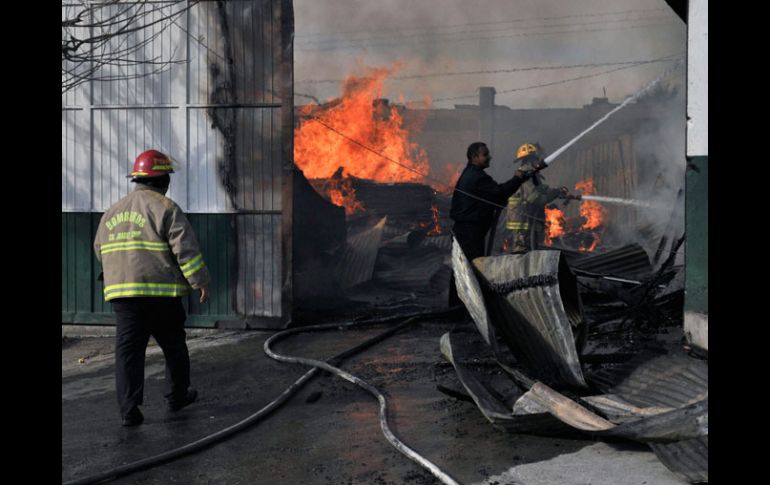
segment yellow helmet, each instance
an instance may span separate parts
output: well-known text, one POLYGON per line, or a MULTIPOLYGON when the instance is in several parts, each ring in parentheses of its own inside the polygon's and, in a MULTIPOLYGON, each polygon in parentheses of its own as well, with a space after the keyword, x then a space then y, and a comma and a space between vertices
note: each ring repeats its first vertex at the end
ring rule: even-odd
POLYGON ((531 144, 533 143, 525 143, 519 147, 516 153, 516 160, 524 158, 530 155, 539 155, 541 151, 540 147, 537 143, 531 144))

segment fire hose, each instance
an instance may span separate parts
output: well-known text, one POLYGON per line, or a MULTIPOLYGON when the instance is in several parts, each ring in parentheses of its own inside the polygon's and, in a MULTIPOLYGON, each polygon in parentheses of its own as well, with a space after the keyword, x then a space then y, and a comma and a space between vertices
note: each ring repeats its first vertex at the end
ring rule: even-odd
MULTIPOLYGON (((384 435, 391 445, 414 462, 426 469, 443 484, 455 485, 459 483, 431 462, 410 448, 396 437, 389 427, 387 415, 387 402, 385 396, 369 383, 339 368, 318 360, 283 355, 273 352, 270 347, 271 343, 289 335, 292 330, 272 336, 264 342, 265 353, 270 357, 281 362, 297 363, 324 370, 348 381, 362 388, 371 394, 378 400, 380 425, 384 435)), ((417 318, 411 318, 397 328, 411 323, 417 318)), ((295 331, 301 331, 306 329, 295 329, 295 331)))
MULTIPOLYGON (((339 329, 386 323, 405 319, 402 323, 355 346, 332 357, 328 361, 336 364, 348 357, 382 341, 410 325, 423 318, 440 316, 456 311, 454 307, 439 312, 433 311, 416 313, 387 318, 310 326, 287 330, 271 336, 265 343, 264 348, 270 357, 277 360, 302 363, 313 367, 283 391, 280 395, 256 412, 235 424, 183 446, 90 476, 65 482, 61 485, 83 485, 104 482, 139 471, 157 466, 196 452, 231 437, 258 422, 283 404, 322 369, 335 374, 344 372, 323 362, 271 354, 268 344, 298 332, 326 330, 334 328, 339 329)), ((404 445, 389 431, 386 418, 383 430, 391 443, 391 436, 399 445, 393 445, 412 460, 429 469, 434 476, 438 473, 449 481, 440 480, 444 483, 453 484, 457 483, 431 463, 404 445)), ((385 407, 385 399, 378 397, 380 403, 381 423, 385 407)), ((358 380, 367 386, 371 387, 363 381, 358 380)))

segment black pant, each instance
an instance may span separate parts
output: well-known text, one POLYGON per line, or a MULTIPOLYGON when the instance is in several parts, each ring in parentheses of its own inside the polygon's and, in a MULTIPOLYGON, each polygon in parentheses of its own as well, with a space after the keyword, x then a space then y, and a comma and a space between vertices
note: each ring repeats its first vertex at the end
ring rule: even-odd
POLYGON ((165 369, 166 387, 165 397, 172 400, 184 397, 190 384, 190 365, 184 325, 186 315, 180 298, 156 297, 140 297, 115 299, 111 301, 117 319, 115 353, 116 385, 117 397, 121 415, 124 416, 143 402, 145 355, 146 348, 150 335, 154 337, 163 352, 166 363, 165 369))

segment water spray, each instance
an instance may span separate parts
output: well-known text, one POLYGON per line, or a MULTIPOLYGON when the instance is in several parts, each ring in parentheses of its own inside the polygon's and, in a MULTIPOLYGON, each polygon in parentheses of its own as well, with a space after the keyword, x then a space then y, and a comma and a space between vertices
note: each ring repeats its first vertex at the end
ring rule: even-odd
POLYGON ((613 204, 618 204, 657 209, 666 207, 662 204, 653 204, 651 202, 633 199, 625 199, 621 198, 590 195, 582 195, 581 199, 613 204))
POLYGON ((544 162, 547 166, 559 155, 585 135, 594 129, 609 118, 610 116, 638 98, 657 84, 663 79, 669 75, 683 63, 681 59, 669 69, 648 84, 639 91, 628 98, 593 124, 588 128, 554 152, 545 158, 544 162))

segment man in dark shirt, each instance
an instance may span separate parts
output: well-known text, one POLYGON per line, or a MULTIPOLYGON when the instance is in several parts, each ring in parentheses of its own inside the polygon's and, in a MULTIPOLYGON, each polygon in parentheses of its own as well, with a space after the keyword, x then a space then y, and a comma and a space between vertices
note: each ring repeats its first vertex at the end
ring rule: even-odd
POLYGON ((484 170, 490 166, 491 156, 488 148, 483 142, 475 142, 468 147, 467 153, 468 163, 458 180, 452 198, 450 216, 454 222, 453 233, 469 260, 484 255, 484 240, 495 218, 496 212, 505 207, 508 199, 531 175, 525 166, 520 167, 511 179, 501 184, 496 183, 484 170))
MULTIPOLYGON (((496 183, 484 170, 490 166, 491 157, 488 147, 483 142, 474 142, 467 149, 468 163, 457 181, 451 204, 450 216, 454 223, 452 232, 469 261, 485 254, 484 241, 496 217, 496 212, 505 207, 508 199, 534 172, 537 168, 520 167, 511 179, 501 184, 496 183)), ((449 305, 459 304, 453 276, 450 283, 449 305)))

